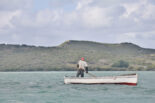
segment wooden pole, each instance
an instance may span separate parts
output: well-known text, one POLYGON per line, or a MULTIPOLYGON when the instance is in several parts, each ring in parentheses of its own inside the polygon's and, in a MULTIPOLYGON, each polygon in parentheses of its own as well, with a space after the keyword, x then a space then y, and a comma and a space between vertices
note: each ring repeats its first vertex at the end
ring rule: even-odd
POLYGON ((90 73, 85 73, 93 77, 97 77, 96 76, 90 73))

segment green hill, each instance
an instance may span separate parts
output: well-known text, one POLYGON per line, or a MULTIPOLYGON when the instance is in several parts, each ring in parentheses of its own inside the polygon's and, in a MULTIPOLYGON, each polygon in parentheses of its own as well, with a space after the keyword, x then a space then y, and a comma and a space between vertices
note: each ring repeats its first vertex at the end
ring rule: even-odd
POLYGON ((12 45, 0 44, 0 71, 34 71, 61 70, 76 70, 76 64, 81 57, 85 57, 85 58, 89 65, 89 69, 92 70, 155 70, 155 49, 148 49, 142 48, 137 45, 131 43, 109 44, 95 42, 87 41, 77 41, 69 40, 71 41, 67 41, 60 45, 55 47, 40 47, 24 45, 12 45))

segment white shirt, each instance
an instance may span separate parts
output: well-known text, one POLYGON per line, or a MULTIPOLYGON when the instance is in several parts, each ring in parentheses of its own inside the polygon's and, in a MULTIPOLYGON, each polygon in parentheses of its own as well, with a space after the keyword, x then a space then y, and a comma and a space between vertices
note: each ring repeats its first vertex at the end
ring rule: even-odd
POLYGON ((77 63, 79 64, 79 69, 81 69, 85 70, 86 69, 84 68, 88 66, 86 62, 81 60, 77 63))

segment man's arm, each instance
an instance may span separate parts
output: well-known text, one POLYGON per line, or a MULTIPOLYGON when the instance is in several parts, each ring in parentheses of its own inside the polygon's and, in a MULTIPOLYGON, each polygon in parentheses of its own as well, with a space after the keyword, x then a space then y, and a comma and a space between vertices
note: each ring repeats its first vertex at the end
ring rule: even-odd
POLYGON ((79 64, 77 64, 77 68, 79 68, 79 64))
POLYGON ((86 73, 88 73, 88 67, 85 67, 86 73))
POLYGON ((85 70, 87 74, 88 72, 88 65, 86 61, 85 63, 85 70))

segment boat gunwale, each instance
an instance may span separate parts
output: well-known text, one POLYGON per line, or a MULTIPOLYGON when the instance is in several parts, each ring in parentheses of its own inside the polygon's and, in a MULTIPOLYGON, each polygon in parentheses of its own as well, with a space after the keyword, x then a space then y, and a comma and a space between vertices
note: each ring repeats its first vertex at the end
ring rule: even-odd
POLYGON ((125 75, 115 76, 111 76, 97 77, 71 77, 65 76, 64 79, 108 79, 121 78, 137 78, 139 76, 136 74, 134 75, 125 75))

